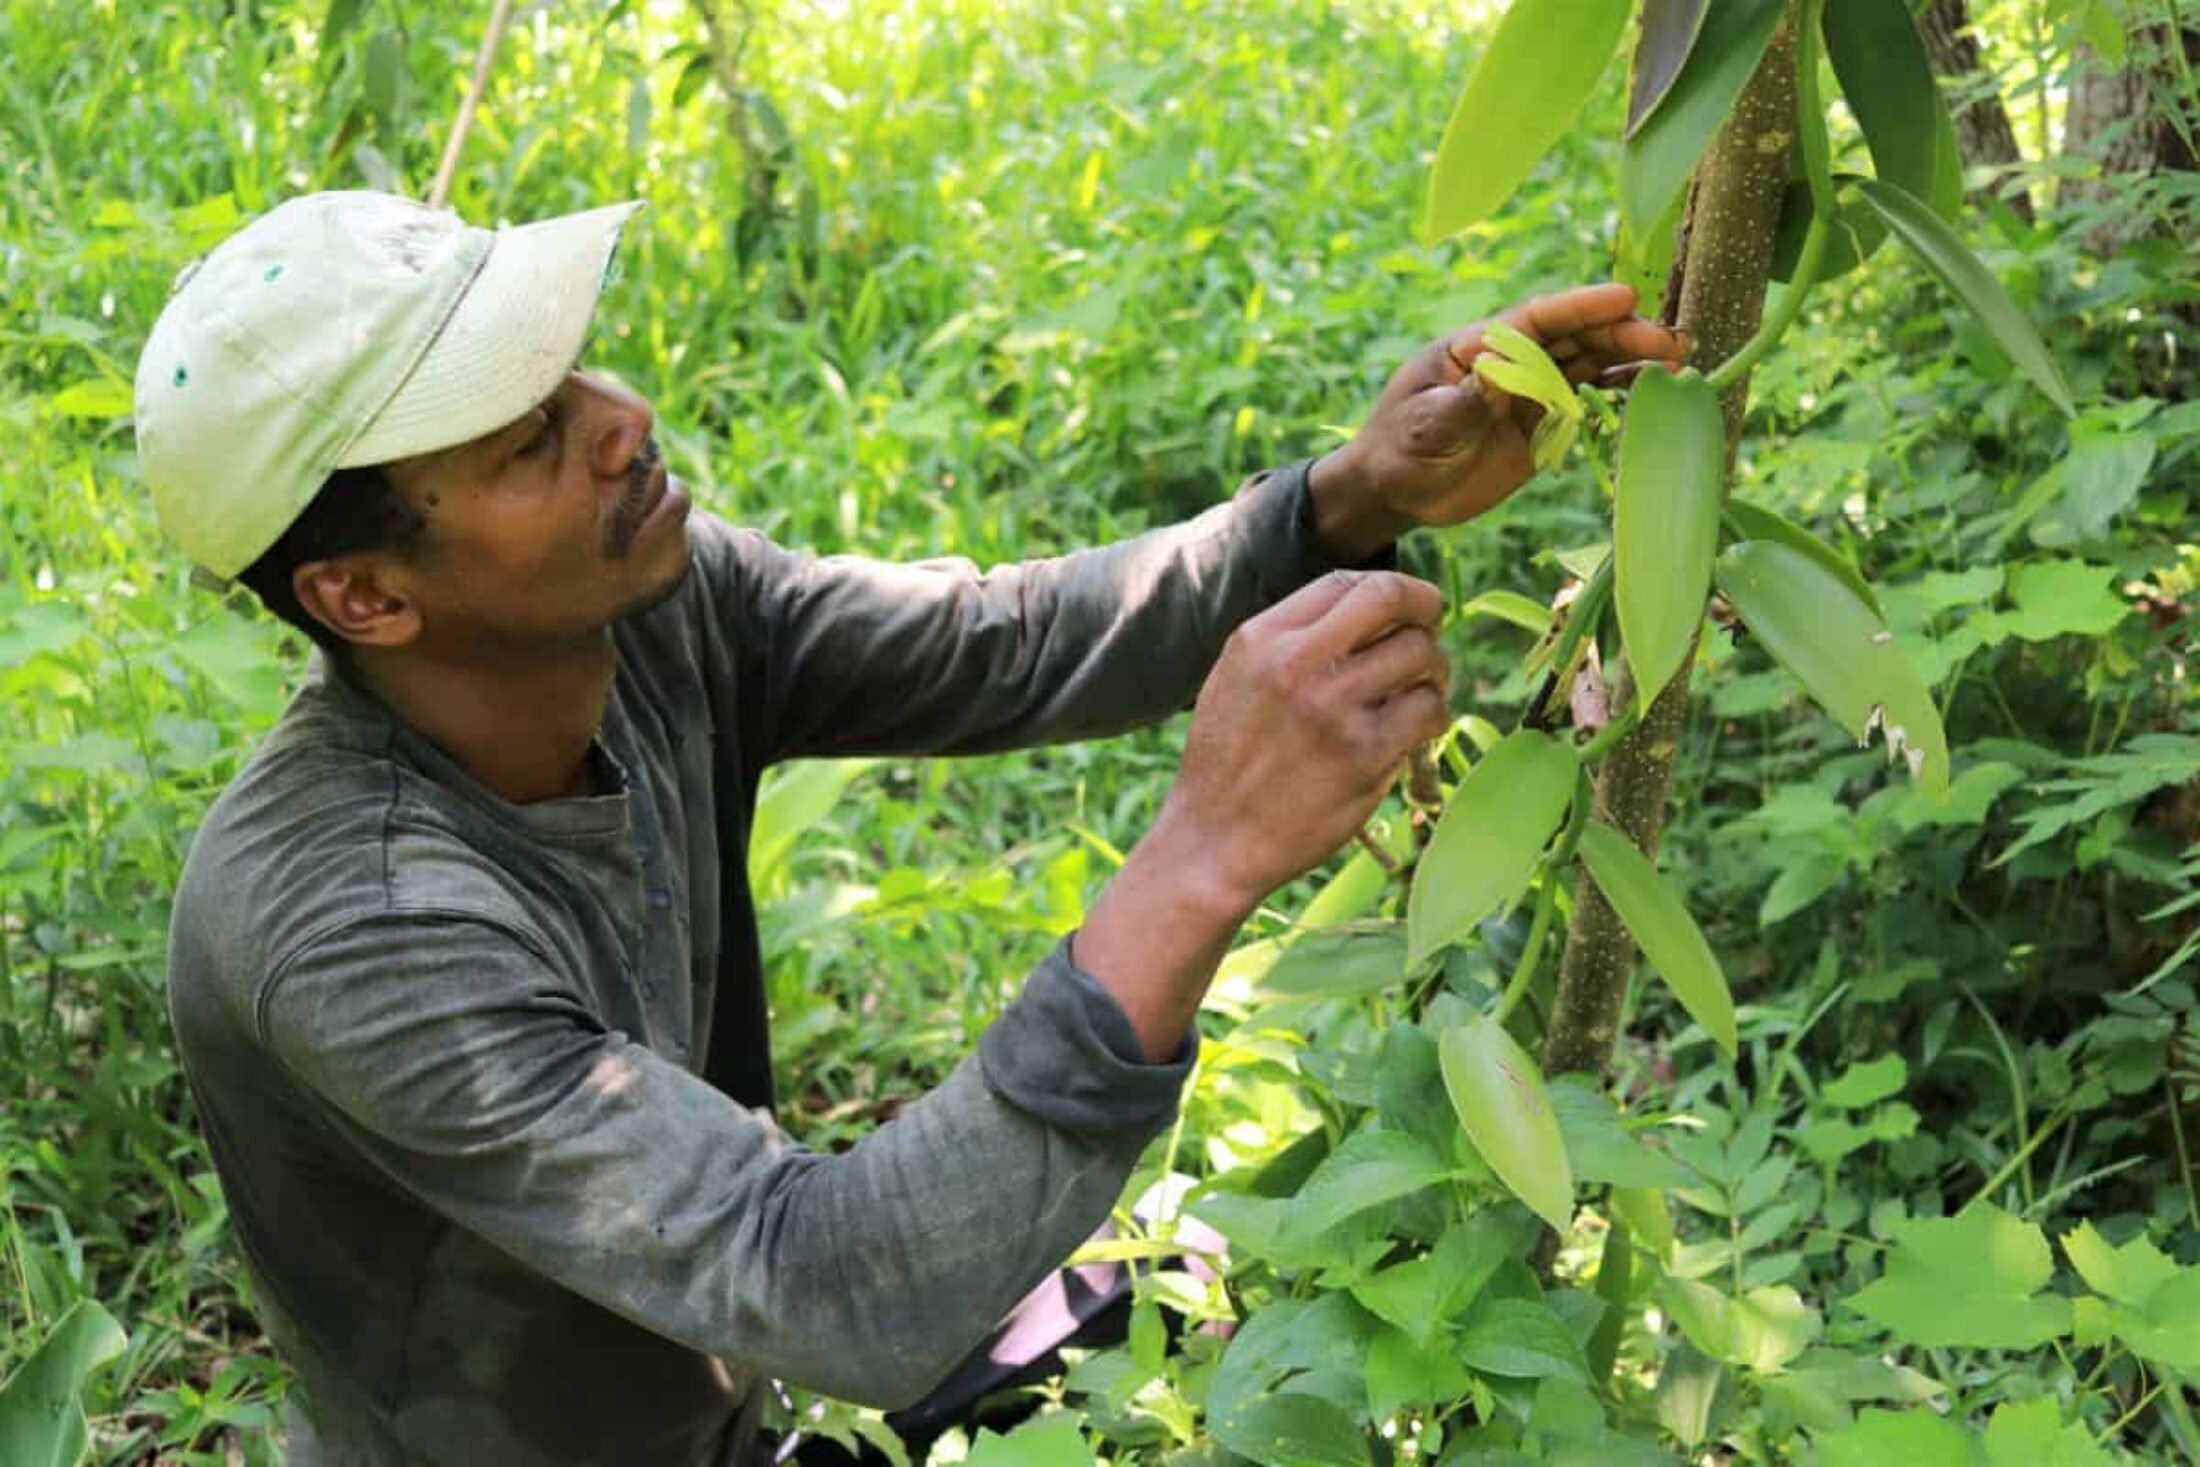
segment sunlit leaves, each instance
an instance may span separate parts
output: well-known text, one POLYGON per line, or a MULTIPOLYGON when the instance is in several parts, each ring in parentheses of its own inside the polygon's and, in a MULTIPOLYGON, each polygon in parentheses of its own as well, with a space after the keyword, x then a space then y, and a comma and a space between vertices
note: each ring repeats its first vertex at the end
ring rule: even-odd
POLYGON ((1627 403, 1620 440, 1618 485, 1615 507, 1615 596, 1620 627, 1641 708, 1646 709, 1684 664, 1702 619, 1716 553, 1726 450, 1725 428, 1717 395, 1699 373, 1687 370, 1677 375, 1649 371, 1636 381, 1627 403))
POLYGON ((1415 870, 1408 905, 1408 966, 1415 967, 1525 892, 1543 849, 1563 817, 1576 780, 1577 762, 1564 743, 1538 731, 1524 730, 1509 735, 1458 784, 1415 870))
POLYGON ((2200 1267, 2178 1265, 2142 1236, 2119 1247, 2109 1245, 2088 1221, 2061 1238, 2063 1249, 2082 1279, 2107 1302, 2079 1300, 2081 1334, 2111 1333, 2138 1355, 2157 1364, 2188 1373, 2200 1373, 2200 1267))
POLYGON ((1846 584, 1812 557, 1778 542, 1748 541, 1731 547, 1719 561, 1718 583, 1752 635, 1861 743, 1876 729, 1885 735, 1891 755, 1900 754, 1920 784, 1938 792, 1946 787, 1950 767, 1946 736, 1929 690, 1876 615, 1846 584))
POLYGON ((1465 86, 1442 139, 1429 179, 1421 230, 1423 241, 1433 242, 1470 227, 1499 208, 1555 142, 1572 127, 1624 33, 1632 7, 1628 0, 1514 0, 1465 86))
POLYGON ((1898 1412, 1874 1409, 1860 1412, 1856 1422, 1845 1430, 1818 1435, 1819 1459, 1824 1467, 1887 1467, 1898 1462, 1904 1467, 1977 1467, 1971 1440, 1962 1427, 1927 1409, 1898 1412))
POLYGON ((1479 1017, 1446 1032, 1439 1041, 1443 1078, 1457 1115, 1470 1140, 1501 1181, 1556 1230, 1563 1231, 1572 1213, 1573 1181, 1564 1138, 1535 1062, 1501 1025, 1486 1017, 1479 1017))
POLYGON ((1882 180, 1863 180, 1855 186, 1860 196, 1878 213, 1890 230, 1973 312, 2016 366, 2066 415, 2075 414, 2076 405, 2039 333, 1986 267, 1928 207, 1907 191, 1882 180))
POLYGON ((1902 1342, 1927 1347, 2032 1348, 2069 1331, 2074 1320, 2069 1299, 2042 1293, 2053 1271, 2052 1257, 2043 1231, 1987 1203, 1977 1203, 1953 1217, 1917 1219, 1898 1226, 1882 1276, 1847 1302, 1888 1329, 1902 1342))
POLYGON ((1660 1291, 1660 1300, 1680 1331, 1707 1356, 1761 1373, 1775 1373, 1797 1357, 1820 1335, 1823 1320, 1789 1285, 1757 1287, 1736 1298, 1706 1284, 1679 1277, 1667 1277, 1660 1291))
POLYGON ((1986 1467, 2110 1467, 2112 1460, 2082 1423, 2064 1423, 2055 1397, 2042 1396, 2020 1403, 2004 1401, 1995 1408, 1985 1430, 1983 1440, 1986 1467))
POLYGON ((1598 886, 1652 966, 1659 972, 1687 1011, 1731 1057, 1738 1044, 1733 1002, 1726 978, 1703 935, 1677 895, 1621 831, 1593 820, 1582 833, 1580 852, 1598 886))

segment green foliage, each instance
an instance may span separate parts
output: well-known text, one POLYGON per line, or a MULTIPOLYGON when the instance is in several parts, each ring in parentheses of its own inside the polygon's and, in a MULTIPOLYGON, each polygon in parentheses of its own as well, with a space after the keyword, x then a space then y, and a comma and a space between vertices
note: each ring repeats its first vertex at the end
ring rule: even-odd
POLYGON ((1733 1001, 1725 975, 1697 925, 1648 860, 1617 829, 1592 821, 1582 835, 1581 853, 1600 890, 1616 910, 1648 962, 1663 976, 1687 1011, 1730 1056, 1737 1048, 1733 1001))
POLYGON ((1614 514, 1615 596, 1619 627, 1641 708, 1645 710, 1687 660, 1700 626, 1717 545, 1726 452, 1725 430, 1717 395, 1692 369, 1675 376, 1652 372, 1638 383, 1627 404, 1619 447, 1619 475, 1614 514))
MULTIPOLYGON (((1529 1461, 2163 1461, 2192 1456, 2200 1098, 2200 881, 2189 492, 2200 461, 2184 239, 2143 227, 2190 216, 2190 178, 2119 179, 2080 202, 2088 161, 2039 156, 2088 36, 2123 39, 2106 8, 1974 0, 1988 63, 2028 151, 2036 227, 1993 205, 1945 226, 1945 140, 1934 104, 1835 54, 1790 193, 1786 253, 1798 253, 1817 141, 1840 207, 1818 286, 1759 366, 1726 511, 1731 556, 1776 570, 1734 634, 1703 638, 1655 885, 1713 957, 1730 1020, 1676 982, 1639 988, 1609 1084, 1560 1075, 1459 1115, 1443 1059, 1464 1037, 1533 1076, 1575 862, 1612 854, 1574 791, 1628 635, 1603 502, 1615 415, 1601 393, 1551 394, 1582 449, 1473 528, 1409 539, 1404 563, 1445 586, 1464 719, 1439 756, 1454 782, 1443 814, 1388 804, 1363 849, 1275 899, 1221 971, 1184 1116, 1133 1181, 1187 1184, 1232 1246, 1217 1283, 1176 1265, 1173 1215, 1117 1244, 1143 1262, 1131 1341, 1078 1362, 1055 1415, 970 1449, 979 1460, 1529 1461), (1915 678, 1850 643, 1800 690, 1896 687, 1946 735, 1946 798, 1915 787, 1813 709, 1777 658, 1853 625, 1915 678), (1912 248, 1841 277, 1891 227, 1912 248), (2140 232, 2100 253, 2086 233, 2119 220, 2140 232)), ((653 399, 669 457, 711 507, 805 548, 1002 561, 1106 539, 1215 503, 1244 472, 1330 447, 1406 350, 1521 297, 1627 267, 1662 286, 1674 201, 1782 8, 1647 0, 1631 98, 1607 59, 1629 6, 1569 27, 1516 3, 1510 39, 1395 4, 1064 7, 910 0, 844 25, 789 10, 758 25, 744 92, 777 160, 758 193, 689 12, 544 6, 509 41, 457 190, 470 216, 517 218, 647 193, 591 356, 653 399), (1472 59, 1498 119, 1439 169, 1481 193, 1471 245, 1410 246, 1434 115, 1472 59)), ((0 1376, 97 1297, 129 1326, 127 1346, 82 1392, 97 1460, 274 1460, 265 1428, 283 1394, 164 1033, 165 900, 191 829, 304 671, 298 641, 192 588, 154 535, 128 454, 128 366, 175 270, 253 211, 303 187, 424 185, 471 59, 472 26, 377 0, 297 16, 263 6, 0 11, 0 451, 0 1074, 0 1376)), ((839 1146, 946 1072, 1152 819, 1181 730, 961 765, 904 760, 780 771, 759 810, 756 871, 789 1127, 839 1146)), ((2160 6, 2129 11, 2134 56, 2160 6)), ((850 1442, 879 1422, 832 1407, 850 1442)), ((1829 43, 1858 15, 1829 3, 1829 43)))
POLYGON ((1471 227, 1502 206, 1534 166, 1569 129, 1589 99, 1625 29, 1632 9, 1627 0, 1518 0, 1507 11, 1459 97, 1430 172, 1421 230, 1423 241, 1433 242, 1471 227))
POLYGON ((51 1335, 0 1385, 0 1460, 26 1467, 73 1467, 87 1447, 88 1428, 80 1398, 87 1376, 122 1353, 127 1343, 123 1330, 98 1303, 86 1299, 73 1306, 55 1326, 51 1335))
POLYGON ((1890 757, 1901 756, 1922 786, 1935 792, 1947 785, 1949 757, 1942 721, 1928 689, 1885 626, 1839 577, 1827 571, 1821 558, 1801 554, 1783 543, 1746 541, 1731 547, 1720 560, 1719 584, 1749 630, 1860 743, 1876 731, 1884 734, 1890 757))
POLYGON ((1574 757, 1563 743, 1531 729, 1514 732, 1477 764, 1451 800, 1417 866, 1408 910, 1409 964, 1416 967, 1469 932, 1480 920, 1520 899, 1536 869, 1543 846, 1559 826, 1578 777, 1574 757))

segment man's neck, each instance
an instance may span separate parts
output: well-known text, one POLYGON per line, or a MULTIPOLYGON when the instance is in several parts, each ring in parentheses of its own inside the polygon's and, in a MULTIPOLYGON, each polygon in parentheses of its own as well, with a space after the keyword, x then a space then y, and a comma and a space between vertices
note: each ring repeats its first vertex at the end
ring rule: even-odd
POLYGON ((357 680, 488 789, 518 805, 595 792, 590 748, 602 721, 615 668, 615 655, 608 633, 598 642, 551 652, 507 650, 459 662, 416 655, 378 656, 370 653, 354 662, 357 680))

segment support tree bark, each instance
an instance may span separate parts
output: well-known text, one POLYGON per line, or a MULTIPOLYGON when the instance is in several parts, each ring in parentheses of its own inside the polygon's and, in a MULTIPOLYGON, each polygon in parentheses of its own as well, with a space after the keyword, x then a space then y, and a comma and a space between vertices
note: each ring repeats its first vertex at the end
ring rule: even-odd
MULTIPOLYGON (((1796 134, 1796 49, 1792 18, 1783 23, 1733 111, 1716 135, 1693 177, 1674 273, 1678 286, 1667 289, 1667 315, 1696 339, 1696 365, 1708 372, 1747 342, 1759 325, 1773 261, 1777 222, 1788 179, 1790 149, 1796 134)), ((1544 1072, 1601 1071, 1609 1064, 1624 1008, 1636 948, 1618 917, 1585 872, 1581 877, 1542 1056, 1544 1072)), ((1675 676, 1637 728, 1601 763, 1595 789, 1595 816, 1622 830, 1654 860, 1686 711, 1688 678, 1675 676)), ((1729 466, 1739 439, 1749 380, 1745 376, 1724 397, 1729 466)))
MULTIPOLYGON (((1952 117, 1965 166, 2008 169, 2023 162, 2007 109, 1991 77, 1984 72, 1980 48, 1970 29, 1966 0, 1928 0, 1919 15, 1920 28, 1935 74, 1949 84, 1952 117)), ((2029 225, 2035 218, 2030 192, 2018 185, 2006 191, 1990 187, 1973 195, 2000 196, 2029 225)))

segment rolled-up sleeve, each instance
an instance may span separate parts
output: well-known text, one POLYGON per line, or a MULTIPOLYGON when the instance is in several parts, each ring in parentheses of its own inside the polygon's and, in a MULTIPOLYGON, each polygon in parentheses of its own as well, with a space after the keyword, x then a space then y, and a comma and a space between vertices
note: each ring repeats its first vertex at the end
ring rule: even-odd
POLYGON ((549 956, 523 932, 468 914, 410 913, 364 918, 315 940, 272 975, 256 1005, 262 1040, 391 1184, 563 1286, 663 1336, 768 1375, 861 1403, 892 1407, 918 1399, 1105 1219, 1142 1147, 1173 1116, 1195 1040, 1170 1065, 1137 1064, 1121 1014, 1061 944, 1035 968, 1021 994, 947 1080, 844 1154, 817 1154, 787 1140, 768 1119, 604 1025, 549 956))
POLYGON ((760 763, 792 757, 892 753, 968 754, 1099 736, 1149 724, 1189 706, 1231 632, 1247 618, 1336 566, 1317 542, 1308 510, 1307 462, 1254 476, 1233 498, 1187 521, 1096 549, 982 571, 966 559, 894 564, 853 556, 815 557, 783 549, 760 535, 712 523, 698 530, 698 554, 714 605, 763 677, 760 763))

